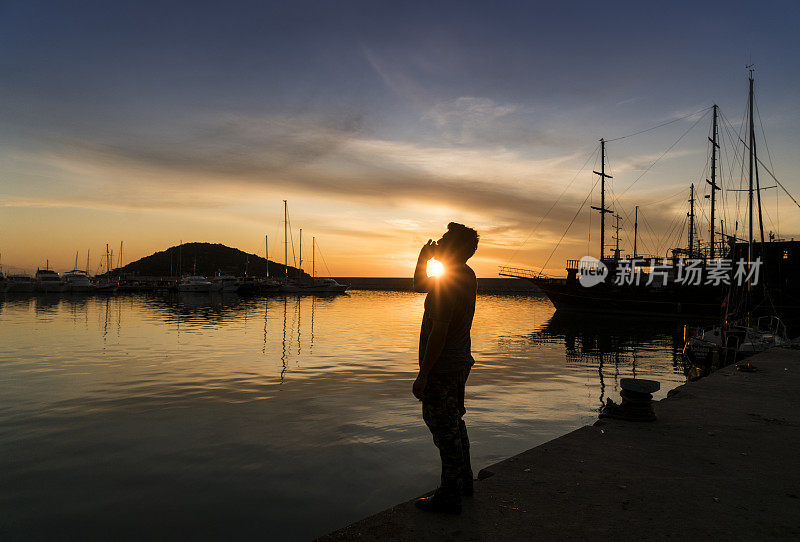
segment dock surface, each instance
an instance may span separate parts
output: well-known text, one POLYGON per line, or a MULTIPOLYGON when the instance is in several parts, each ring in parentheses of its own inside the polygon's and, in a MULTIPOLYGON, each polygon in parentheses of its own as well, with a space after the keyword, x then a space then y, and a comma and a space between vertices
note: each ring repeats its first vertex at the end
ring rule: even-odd
POLYGON ((776 349, 750 358, 759 371, 752 373, 738 372, 733 365, 673 390, 668 398, 655 403, 657 422, 599 421, 481 470, 474 497, 465 498, 461 516, 436 515, 415 509, 413 499, 319 538, 323 541, 346 540, 393 540, 404 541, 447 540, 662 540, 667 539, 800 540, 800 350, 776 349))

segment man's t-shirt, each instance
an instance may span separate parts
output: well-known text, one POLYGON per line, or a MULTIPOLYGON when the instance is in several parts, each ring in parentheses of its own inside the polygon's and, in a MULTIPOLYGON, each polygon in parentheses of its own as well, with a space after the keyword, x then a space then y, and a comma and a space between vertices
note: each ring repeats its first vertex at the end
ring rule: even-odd
POLYGON ((452 372, 471 367, 474 363, 471 353, 471 344, 470 331, 475 309, 477 281, 473 270, 468 265, 455 269, 448 269, 445 274, 434 280, 433 286, 426 296, 419 345, 419 363, 422 363, 434 320, 449 323, 444 346, 440 356, 432 369, 433 373, 452 372))

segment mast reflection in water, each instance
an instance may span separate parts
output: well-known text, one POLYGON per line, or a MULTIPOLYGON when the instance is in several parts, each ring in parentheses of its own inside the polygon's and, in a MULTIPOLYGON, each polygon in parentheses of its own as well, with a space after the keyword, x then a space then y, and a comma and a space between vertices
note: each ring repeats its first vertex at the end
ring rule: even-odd
MULTIPOLYGON (((417 369, 417 344, 424 297, 413 293, 357 292, 332 298, 300 297, 247 298, 195 295, 166 298, 135 296, 72 298, 68 296, 0 298, 0 450, 0 469, 5 475, 0 490, 0 532, 23 532, 28 537, 102 536, 111 530, 139 538, 169 532, 206 537, 307 539, 424 492, 436 478, 439 466, 410 386, 417 369)), ((675 337, 681 323, 555 314, 550 302, 541 297, 480 295, 473 330, 473 352, 477 362, 468 384, 467 404, 474 465, 479 468, 595 421, 600 400, 618 397, 617 378, 635 375, 663 383, 657 399, 685 379, 677 359, 675 337)))
POLYGON ((610 378, 614 393, 619 392, 619 377, 640 377, 644 374, 658 373, 663 366, 665 353, 669 353, 672 371, 676 374, 684 374, 681 352, 683 345, 683 324, 680 320, 624 315, 596 315, 556 312, 542 328, 533 335, 533 340, 562 340, 565 348, 565 361, 567 366, 578 366, 596 369, 599 383, 599 408, 605 405, 607 384, 610 378))

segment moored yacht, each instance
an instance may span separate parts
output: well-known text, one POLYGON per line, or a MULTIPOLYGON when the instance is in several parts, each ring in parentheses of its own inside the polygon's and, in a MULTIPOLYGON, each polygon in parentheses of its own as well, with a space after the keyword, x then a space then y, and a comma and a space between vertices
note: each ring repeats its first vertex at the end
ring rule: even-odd
POLYGON ((60 293, 66 291, 66 285, 64 281, 57 272, 49 269, 37 269, 35 277, 35 291, 46 293, 60 293))
POLYGON ((211 283, 211 291, 216 291, 226 293, 236 292, 239 287, 239 282, 237 278, 231 275, 218 275, 213 277, 211 283))
POLYGON ((33 278, 27 275, 17 274, 7 275, 5 282, 5 293, 29 293, 34 291, 35 282, 33 278))
POLYGON ((268 277, 259 282, 258 289, 259 293, 266 294, 275 293, 279 291, 280 285, 278 282, 268 277))
POLYGON ((179 292, 211 292, 212 283, 207 280, 202 276, 195 276, 187 276, 182 278, 178 288, 179 292))
POLYGON ((299 290, 300 293, 312 293, 316 294, 337 293, 343 293, 348 289, 348 285, 344 285, 331 278, 314 278, 311 283, 304 284, 300 285, 299 290))
POLYGON ((91 293, 96 291, 97 286, 91 282, 87 272, 80 270, 74 269, 66 273, 65 273, 63 277, 66 284, 66 290, 72 293, 91 293))

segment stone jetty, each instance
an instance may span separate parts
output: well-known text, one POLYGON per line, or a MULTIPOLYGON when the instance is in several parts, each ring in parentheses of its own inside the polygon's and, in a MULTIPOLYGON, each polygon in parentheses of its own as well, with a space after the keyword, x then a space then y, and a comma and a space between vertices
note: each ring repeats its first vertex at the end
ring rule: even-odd
POLYGON ((465 498, 462 516, 436 516, 414 508, 413 499, 324 536, 318 540, 396 540, 400 541, 453 540, 523 541, 538 540, 800 540, 800 350, 775 349, 750 358, 756 372, 737 371, 735 366, 726 367, 703 379, 680 386, 653 406, 658 419, 649 423, 604 419, 481 470, 473 498, 465 498))

